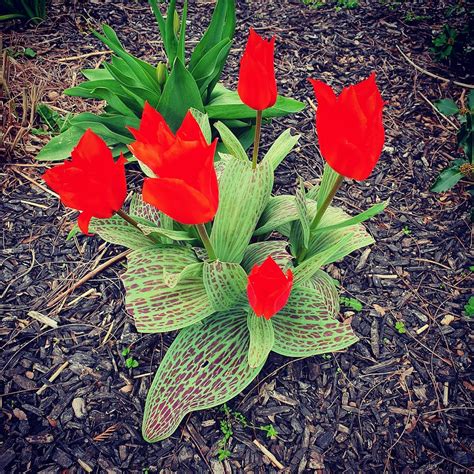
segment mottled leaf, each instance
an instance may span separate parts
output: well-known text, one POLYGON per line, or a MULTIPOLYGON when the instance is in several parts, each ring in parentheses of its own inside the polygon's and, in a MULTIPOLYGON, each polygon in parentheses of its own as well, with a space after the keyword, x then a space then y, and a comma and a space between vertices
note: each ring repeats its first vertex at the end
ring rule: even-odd
POLYGON ((129 213, 132 217, 138 217, 144 219, 157 226, 160 226, 160 214, 159 210, 155 207, 145 202, 142 197, 141 193, 134 193, 131 199, 129 213))
POLYGON ((271 320, 267 320, 263 317, 257 317, 253 310, 250 309, 247 316, 247 325, 250 336, 250 341, 248 355, 248 360, 249 366, 253 368, 263 365, 274 345, 274 330, 271 320))
POLYGON ((139 227, 143 233, 143 234, 148 235, 156 235, 160 237, 164 237, 171 240, 176 241, 187 241, 196 240, 196 238, 185 231, 172 230, 166 229, 160 227, 147 225, 143 224, 139 224, 139 227))
POLYGON ((275 336, 273 351, 285 356, 296 357, 304 357, 343 349, 358 341, 358 337, 353 333, 350 324, 342 323, 335 319, 339 309, 339 303, 338 294, 330 277, 320 270, 306 284, 312 287, 294 287, 286 306, 271 319, 273 325, 275 336))
POLYGON ((163 279, 166 285, 171 288, 176 288, 177 284, 187 279, 202 279, 204 262, 196 262, 190 264, 185 267, 178 273, 172 273, 168 271, 164 270, 163 279))
POLYGON ((300 137, 299 134, 292 136, 290 130, 288 129, 281 134, 274 142, 270 148, 264 156, 264 160, 268 160, 271 164, 274 171, 283 160, 292 150, 297 143, 300 137))
POLYGON ((308 247, 310 235, 310 228, 312 216, 310 216, 308 209, 303 182, 300 177, 299 185, 296 192, 295 198, 295 202, 298 213, 298 219, 291 224, 290 239, 291 250, 293 255, 299 255, 301 250, 308 247))
POLYGON ((240 160, 247 162, 249 159, 243 147, 238 139, 233 133, 223 122, 218 122, 213 125, 218 131, 222 141, 226 148, 229 153, 240 160))
POLYGON ((262 242, 257 242, 249 245, 246 250, 241 264, 247 273, 249 274, 254 265, 260 265, 270 255, 276 263, 283 269, 286 269, 290 266, 292 259, 291 255, 286 251, 288 243, 285 241, 266 241, 262 242))
POLYGON ((212 314, 214 310, 209 300, 201 278, 186 279, 171 289, 164 280, 164 274, 178 274, 187 266, 198 261, 193 250, 184 247, 160 245, 149 249, 138 250, 131 253, 128 258, 128 267, 126 273, 121 276, 126 292, 126 297, 125 301, 128 312, 134 317, 137 330, 144 333, 156 333, 179 329, 193 324, 212 314))
POLYGON ((213 314, 202 322, 182 330, 172 344, 159 367, 147 396, 142 433, 147 442, 154 442, 167 438, 174 432, 185 415, 191 412, 210 408, 222 404, 239 394, 260 373, 261 367, 251 368, 248 363, 249 334, 246 323, 246 310, 234 309, 228 312, 213 314))
POLYGON ((320 186, 317 198, 318 207, 322 206, 327 196, 328 196, 332 189, 339 176, 339 174, 335 171, 326 163, 324 166, 323 176, 322 177, 320 186))
POLYGON ((220 197, 219 208, 214 220, 211 235, 211 241, 218 259, 222 261, 240 263, 262 212, 268 202, 273 184, 273 172, 268 162, 262 162, 253 170, 250 162, 244 162, 237 159, 233 159, 227 163, 220 179, 219 184, 220 197))
POLYGON ((207 294, 211 303, 216 311, 223 311, 232 308, 236 302, 244 293, 247 283, 247 275, 242 267, 236 263, 219 262, 218 260, 213 262, 204 264, 203 279, 207 294))

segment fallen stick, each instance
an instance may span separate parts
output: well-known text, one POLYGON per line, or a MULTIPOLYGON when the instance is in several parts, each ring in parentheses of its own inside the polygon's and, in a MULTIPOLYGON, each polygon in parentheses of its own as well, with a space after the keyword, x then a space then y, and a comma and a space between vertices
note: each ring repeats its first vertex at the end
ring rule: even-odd
MULTIPOLYGON (((69 364, 69 363, 70 362, 66 361, 52 374, 48 380, 51 383, 56 379, 69 364)), ((37 395, 41 395, 49 386, 48 384, 43 384, 43 385, 36 393, 37 395)))
POLYGON ((99 51, 87 53, 80 55, 67 57, 63 58, 60 58, 56 61, 60 62, 64 62, 71 61, 84 58, 106 54, 110 54, 114 52, 110 50, 106 50, 104 51, 99 51))
POLYGON ((274 466, 278 469, 282 470, 286 468, 276 459, 276 458, 268 449, 257 440, 255 439, 253 442, 269 459, 274 466))

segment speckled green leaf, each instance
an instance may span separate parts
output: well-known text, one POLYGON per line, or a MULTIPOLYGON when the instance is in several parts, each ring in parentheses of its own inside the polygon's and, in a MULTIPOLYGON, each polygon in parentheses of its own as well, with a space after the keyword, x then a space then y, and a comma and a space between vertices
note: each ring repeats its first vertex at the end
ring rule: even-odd
POLYGON ((292 258, 290 254, 286 251, 288 245, 286 241, 265 241, 263 242, 257 242, 248 246, 245 252, 241 264, 247 273, 249 274, 254 265, 260 265, 268 256, 272 256, 275 261, 283 270, 290 266, 292 258))
POLYGON ((250 161, 243 147, 236 136, 233 133, 223 122, 218 122, 213 125, 218 131, 222 141, 226 148, 229 153, 240 160, 245 162, 250 161))
POLYGON ((93 234, 98 234, 101 238, 107 242, 123 246, 135 250, 148 247, 155 245, 151 239, 143 234, 140 230, 133 226, 117 215, 115 215, 107 219, 100 219, 92 218, 89 227, 89 232, 93 234))
POLYGON ((240 263, 262 212, 268 202, 273 184, 273 172, 268 162, 259 163, 256 169, 252 169, 250 162, 244 162, 237 159, 233 159, 227 163, 220 179, 219 184, 220 197, 219 208, 214 220, 211 236, 211 241, 218 259, 227 262, 240 263))
POLYGON ((184 416, 191 412, 210 408, 222 404, 239 394, 256 376, 262 367, 252 368, 248 365, 247 357, 249 345, 249 334, 246 323, 246 310, 235 309, 228 312, 214 314, 200 323, 189 327, 181 331, 170 347, 159 367, 147 396, 142 432, 145 439, 149 442, 155 442, 167 438, 176 430, 184 416))
POLYGON ((292 135, 291 134, 290 128, 281 134, 274 142, 270 148, 264 156, 264 160, 268 160, 271 164, 274 171, 283 160, 292 150, 297 143, 300 137, 300 134, 292 135))
POLYGON ((156 333, 179 329, 193 324, 212 314, 214 310, 208 298, 201 278, 194 278, 186 279, 171 289, 164 280, 164 274, 178 274, 187 266, 198 261, 192 250, 184 247, 162 245, 146 249, 134 251, 128 256, 128 268, 122 278, 126 292, 125 304, 128 312, 134 317, 137 330, 144 333, 156 333))
MULTIPOLYGON (((363 225, 358 224, 331 231, 321 232, 315 233, 310 240, 308 251, 306 258, 309 258, 328 249, 342 239, 349 235, 348 240, 345 245, 339 248, 325 264, 331 263, 339 260, 356 250, 374 243, 374 239, 366 230, 363 225)), ((329 207, 320 222, 320 227, 323 228, 333 224, 347 220, 351 217, 339 208, 329 207)))
POLYGON ((271 320, 267 320, 263 317, 257 317, 253 310, 250 309, 247 316, 247 325, 250 336, 250 341, 248 355, 248 360, 249 366, 253 368, 263 365, 273 347, 275 338, 273 326, 271 320))
POLYGON ((184 231, 172 230, 164 229, 160 227, 141 224, 139 224, 139 227, 143 233, 148 236, 149 235, 155 235, 160 237, 164 237, 173 241, 187 241, 196 240, 196 238, 184 231))
POLYGON ((246 289, 247 281, 247 275, 244 270, 239 264, 216 261, 210 263, 205 262, 204 266, 203 277, 204 284, 210 301, 216 311, 223 311, 231 308, 242 295, 246 289))
POLYGON ((301 250, 308 247, 310 235, 310 228, 312 216, 310 217, 307 203, 309 202, 306 198, 303 182, 300 177, 299 185, 296 191, 295 202, 298 213, 298 220, 291 223, 290 240, 291 250, 293 255, 299 255, 301 250))
POLYGON ((339 176, 339 174, 335 171, 326 163, 324 166, 323 174, 318 194, 318 198, 317 202, 318 206, 322 206, 322 205, 332 189, 339 176))
POLYGON ((164 270, 163 279, 166 285, 171 288, 176 288, 177 284, 187 279, 202 279, 204 262, 196 262, 190 264, 185 267, 178 273, 172 273, 168 271, 164 270))
POLYGON ((279 354, 292 357, 304 357, 344 349, 357 342, 358 338, 353 332, 350 324, 342 323, 335 319, 339 310, 339 301, 338 294, 330 277, 320 270, 306 283, 307 287, 302 286, 293 288, 286 306, 271 319, 275 335, 273 350, 279 354))
POLYGON ((139 193, 134 193, 131 200, 129 214, 133 217, 138 217, 146 220, 153 224, 160 226, 160 211, 155 207, 143 201, 142 195, 139 193))
MULTIPOLYGON (((299 216, 298 211, 294 195, 281 195, 270 198, 263 212, 254 235, 263 235, 279 228, 284 225, 297 220, 299 216)), ((316 210, 316 203, 308 199, 306 204, 311 215, 315 214, 316 210)))

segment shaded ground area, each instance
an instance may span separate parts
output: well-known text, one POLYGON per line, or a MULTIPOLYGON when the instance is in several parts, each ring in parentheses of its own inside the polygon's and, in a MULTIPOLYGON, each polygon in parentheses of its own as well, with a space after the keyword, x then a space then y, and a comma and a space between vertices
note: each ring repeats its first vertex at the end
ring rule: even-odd
MULTIPOLYGON (((235 87, 240 55, 250 24, 261 33, 277 35, 277 73, 280 92, 304 100, 312 95, 307 77, 321 78, 337 88, 356 82, 375 70, 384 97, 388 102, 385 118, 387 132, 386 149, 372 177, 364 183, 346 182, 336 201, 350 213, 364 210, 378 200, 391 199, 387 212, 367 224, 378 243, 327 269, 341 284, 342 295, 362 301, 362 311, 343 309, 361 340, 346 352, 294 361, 272 354, 257 381, 227 405, 244 416, 250 425, 244 428, 233 415, 218 408, 191 414, 170 439, 148 446, 141 438, 140 429, 144 400, 153 375, 173 335, 138 335, 124 308, 119 274, 124 270, 123 249, 103 244, 97 237, 64 240, 76 217, 41 186, 40 174, 46 168, 32 159, 45 141, 26 132, 2 166, 0 281, 0 366, 2 429, 0 451, 0 472, 194 472, 277 472, 275 458, 291 472, 339 471, 388 472, 466 472, 472 468, 472 376, 469 321, 462 311, 472 288, 469 201, 465 183, 440 196, 428 190, 440 170, 455 156, 455 129, 427 103, 442 97, 458 98, 464 90, 418 72, 401 56, 397 46, 418 64, 442 76, 472 83, 461 68, 454 71, 434 62, 430 54, 432 28, 440 30, 447 7, 455 2, 424 2, 424 6, 362 0, 358 9, 337 11, 329 5, 313 10, 296 0, 239 2, 237 39, 224 75, 227 84, 235 87), (233 433, 226 448, 232 453, 223 463, 217 460, 222 420, 231 422, 233 433), (134 370, 126 369, 122 349, 127 348, 139 364, 134 370), (272 424, 279 434, 270 439, 260 427, 272 424), (423 18, 407 22, 407 10, 423 18), (262 445, 274 455, 273 461, 262 452, 262 445), (52 318, 46 326, 38 314, 52 318)), ((87 31, 104 21, 113 26, 129 50, 151 61, 163 59, 153 19, 145 2, 90 2, 54 4, 49 19, 35 29, 3 32, 4 47, 33 47, 38 55, 32 59, 18 57, 12 61, 9 84, 12 97, 20 110, 22 89, 37 83, 42 101, 66 111, 95 110, 99 105, 60 95, 63 89, 79 82, 81 67, 97 67, 107 56, 95 53, 104 49, 87 31)), ((323 163, 317 152, 313 111, 309 107, 296 116, 276 120, 263 131, 265 141, 289 127, 304 134, 299 147, 278 170, 277 191, 293 191, 298 173, 309 182, 318 177, 323 163)), ((211 2, 190 4, 190 37, 194 39, 209 17, 211 2)), ((14 123, 5 140, 7 148, 20 128, 14 123)), ((133 186, 140 186, 139 172, 133 171, 133 186)))

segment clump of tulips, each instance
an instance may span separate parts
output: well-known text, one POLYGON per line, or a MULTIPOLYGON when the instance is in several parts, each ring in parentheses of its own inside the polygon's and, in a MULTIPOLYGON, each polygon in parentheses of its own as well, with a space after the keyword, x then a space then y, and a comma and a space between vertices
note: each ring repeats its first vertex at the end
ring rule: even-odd
POLYGON ((299 137, 285 131, 262 158, 258 155, 263 112, 276 102, 277 90, 274 69, 274 39, 267 41, 251 30, 240 66, 238 90, 241 101, 256 111, 255 141, 251 160, 233 133, 222 123, 215 124, 227 153, 216 153, 217 139, 211 142, 211 132, 206 115, 190 109, 178 130, 173 131, 154 108, 146 103, 138 129, 129 129, 136 140, 128 146, 146 174, 141 195, 134 195, 128 206, 124 205, 127 191, 123 156, 115 161, 103 140, 91 131, 86 132, 72 153, 72 160, 46 171, 44 181, 59 194, 64 205, 82 211, 77 222, 82 233, 97 233, 107 241, 130 248, 127 271, 122 275, 127 311, 133 316, 138 332, 156 333, 181 329, 160 365, 147 396, 142 434, 149 443, 171 436, 186 413, 222 404, 242 391, 259 373, 271 351, 291 357, 309 356, 343 349, 358 341, 348 321, 338 321, 339 300, 334 281, 321 268, 374 241, 360 223, 382 210, 387 203, 380 203, 356 216, 350 216, 332 205, 332 200, 344 177, 361 180, 368 177, 379 159, 384 141, 382 118, 383 101, 375 83, 375 75, 343 90, 339 96, 324 82, 311 79, 317 101, 316 127, 321 151, 326 163, 320 186, 306 191, 301 184, 294 195, 272 196, 274 170, 297 143, 299 137))

